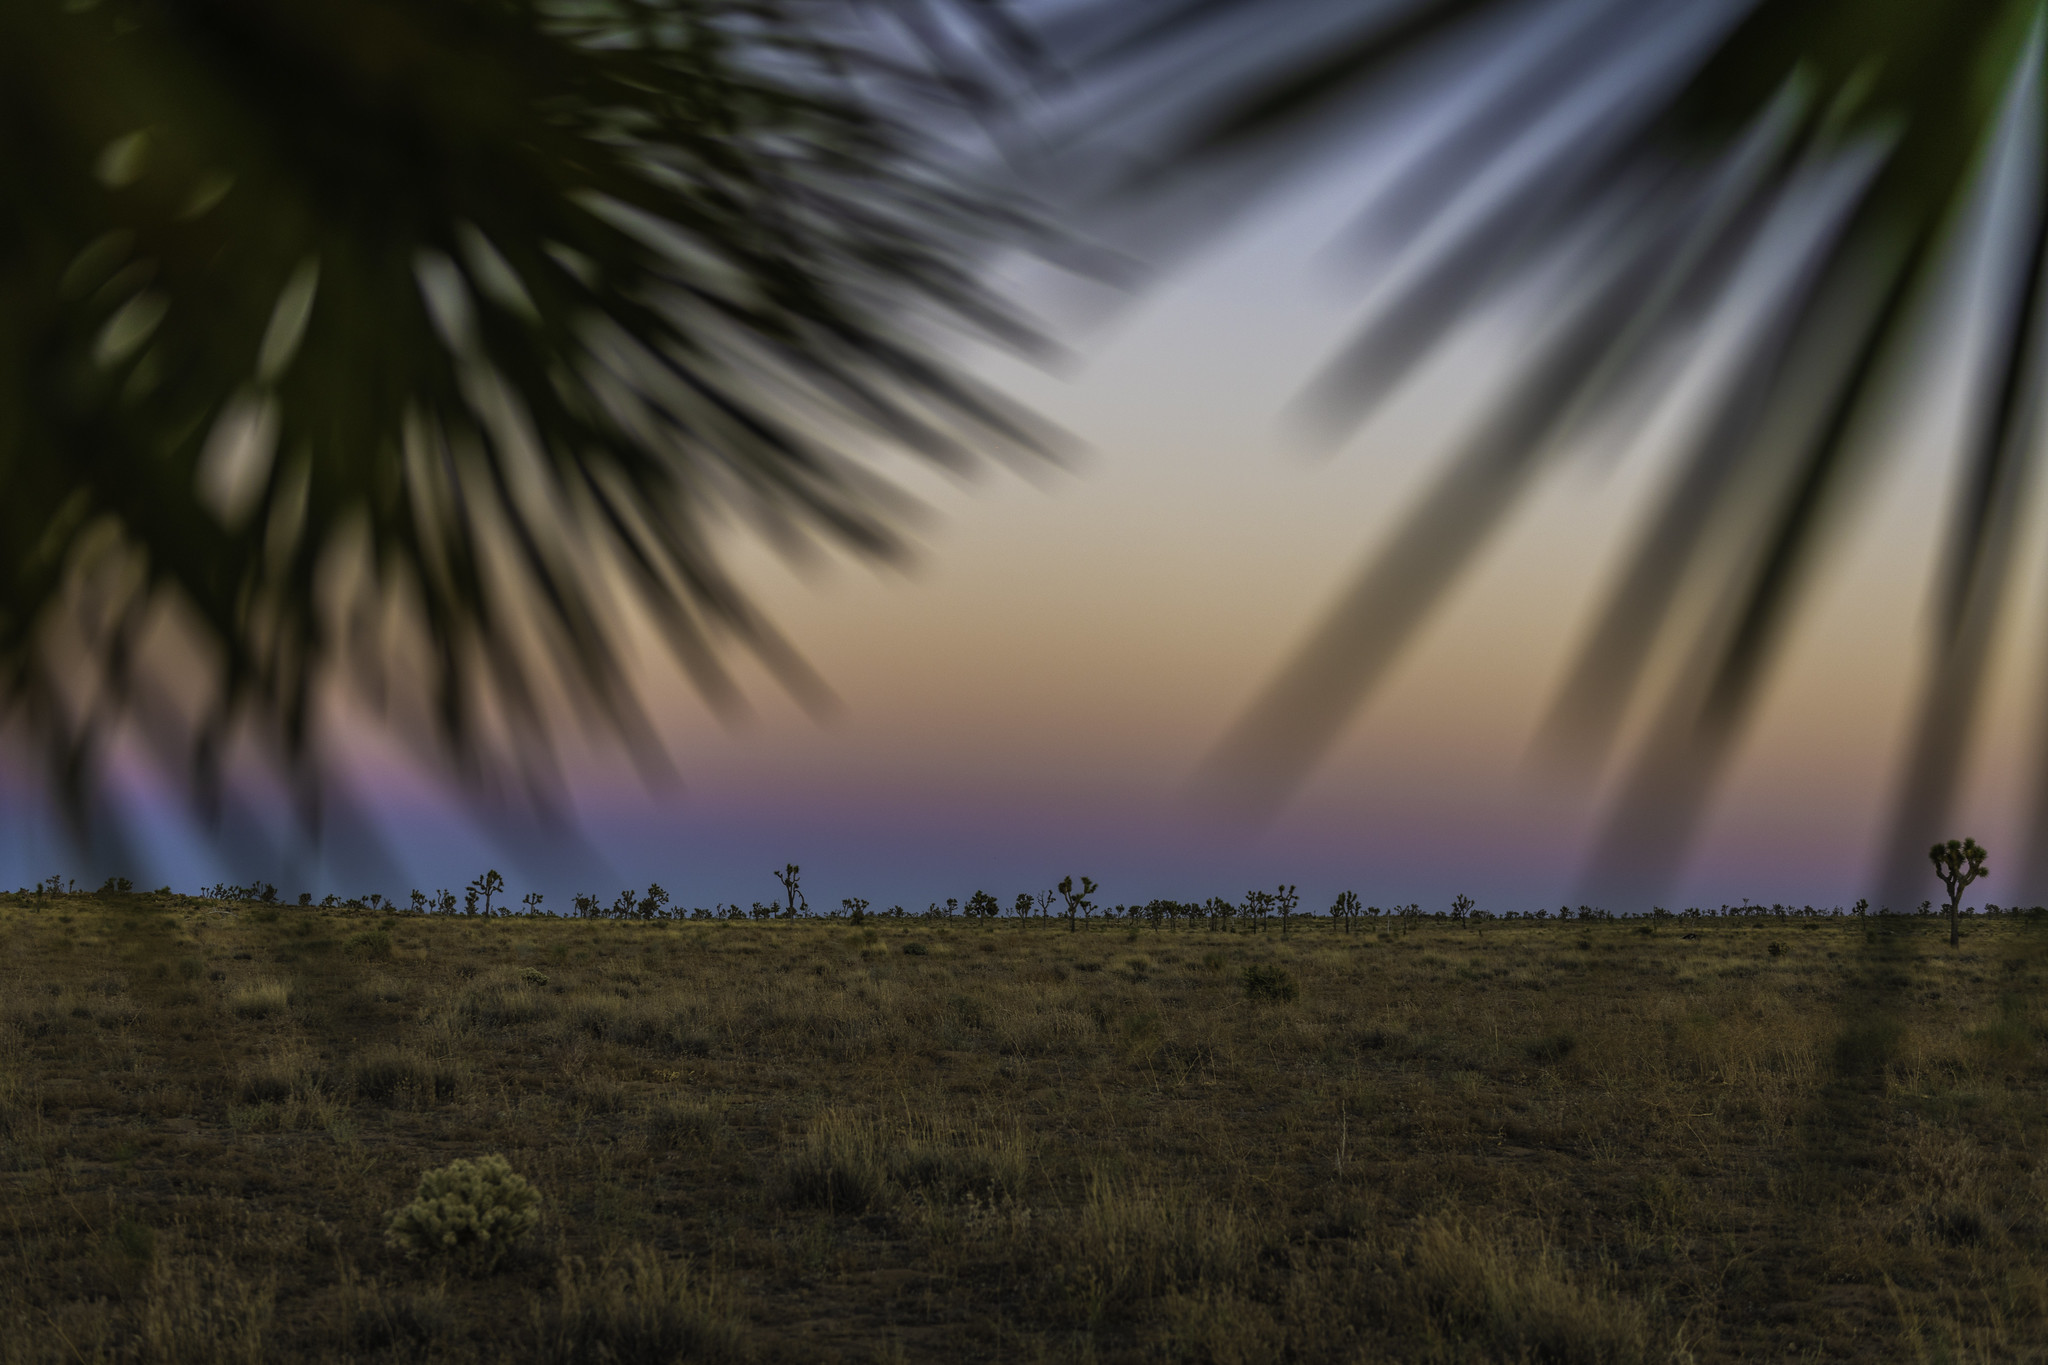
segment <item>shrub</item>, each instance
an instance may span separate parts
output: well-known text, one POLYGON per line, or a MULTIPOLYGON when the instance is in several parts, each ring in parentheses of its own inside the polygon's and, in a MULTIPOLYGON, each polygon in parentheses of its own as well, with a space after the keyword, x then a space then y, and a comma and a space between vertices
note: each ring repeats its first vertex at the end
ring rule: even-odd
POLYGON ((543 987, 548 985, 550 980, 546 973, 536 967, 528 966, 521 970, 520 979, 527 984, 537 987, 543 987))
POLYGON ((473 1160, 459 1159, 444 1167, 423 1172, 414 1201, 391 1212, 385 1242, 412 1259, 445 1257, 468 1262, 473 1269, 492 1270, 512 1249, 517 1240, 538 1223, 540 1197, 524 1178, 513 1172, 502 1155, 492 1154, 473 1160))
POLYGON ((873 1123, 852 1115, 829 1110, 817 1116, 808 1127, 803 1147, 789 1158, 782 1173, 783 1202, 793 1206, 821 1208, 833 1213, 864 1214, 885 1206, 890 1198, 881 1134, 873 1123))
POLYGON ((209 1260, 157 1256, 151 1265, 133 1344, 136 1359, 155 1361, 202 1361, 233 1365, 258 1365, 277 1358, 274 1344, 265 1340, 273 1317, 276 1298, 274 1276, 252 1282, 239 1275, 225 1257, 209 1260))
POLYGON ((717 1111, 705 1104, 678 1100, 662 1100, 651 1106, 646 1114, 646 1141, 653 1150, 698 1150, 724 1146, 731 1139, 730 1131, 717 1111))
POLYGON ((543 1320, 540 1359, 560 1365, 625 1365, 629 1362, 717 1362, 748 1358, 735 1314, 719 1290, 691 1276, 687 1263, 666 1259, 650 1247, 629 1248, 619 1261, 603 1263, 593 1276, 579 1259, 565 1259, 557 1274, 557 1305, 543 1320))
POLYGON ((115 1223, 111 1236, 112 1245, 129 1260, 146 1266, 155 1260, 157 1242, 155 1231, 148 1226, 123 1217, 115 1223))
POLYGON ((554 1005, 527 982, 515 984, 490 983, 478 985, 464 992, 455 1003, 458 1016, 471 1023, 488 1028, 505 1028, 525 1025, 554 1012, 554 1005))
POLYGON ((1039 1255, 1079 1305, 1095 1313, 1110 1303, 1128 1303, 1202 1285, 1228 1285, 1240 1282, 1256 1260, 1257 1240, 1231 1209, 1189 1193, 1121 1183, 1099 1174, 1090 1179, 1083 1203, 1066 1217, 1045 1222, 1039 1255))
POLYGON ((1837 1042, 1835 1060, 1839 1074, 1850 1077, 1867 1077, 1877 1075, 1902 1052, 1905 1034, 1904 1026, 1895 1018, 1879 1015, 1864 1019, 1846 1031, 1837 1042))
POLYGON ((1522 1246, 1453 1218, 1424 1222, 1396 1277, 1395 1301, 1404 1311, 1421 1311, 1434 1335, 1458 1347, 1456 1358, 1553 1362, 1557 1365, 1594 1365, 1644 1360, 1651 1354, 1648 1325, 1641 1307, 1610 1293, 1580 1284, 1552 1248, 1544 1245, 1522 1246))
POLYGON ((392 942, 389 933, 383 930, 366 930, 350 935, 343 943, 344 953, 373 960, 389 960, 392 955, 392 942))
POLYGON ((1525 1045, 1525 1051, 1531 1061, 1543 1064, 1555 1063, 1562 1060, 1576 1050, 1577 1042, 1575 1035, 1568 1031, 1557 1031, 1532 1040, 1525 1045))
POLYGON ((923 956, 928 954, 928 947, 921 942, 913 941, 905 944, 902 950, 905 955, 923 956))
POLYGON ((258 982, 239 987, 231 993, 228 1004, 232 1013, 242 1018, 261 1019, 287 1011, 290 998, 288 988, 281 982, 258 982))
POLYGON ((443 1298, 435 1295, 391 1293, 374 1281, 357 1283, 344 1299, 353 1303, 348 1312, 348 1340, 364 1352, 389 1353, 389 1359, 425 1359, 433 1342, 451 1332, 452 1320, 443 1298))
POLYGON ((366 1099, 385 1101, 408 1091, 422 1100, 452 1098, 458 1087, 458 1079, 452 1067, 436 1063, 416 1054, 383 1048, 355 1060, 352 1071, 358 1093, 366 1099))
POLYGON ((247 1104, 280 1103, 290 1098, 303 1076, 302 1072, 290 1058, 280 1058, 258 1064, 244 1071, 237 1089, 237 1097, 247 1104))
POLYGON ((1252 964, 1243 969, 1242 978, 1245 993, 1249 999, 1283 1002, 1296 1000, 1298 988, 1292 976, 1285 969, 1273 964, 1252 964))
POLYGON ((919 1191, 925 1199, 947 1202, 980 1201, 991 1207, 1001 1199, 1017 1197, 1024 1188, 1031 1162, 1020 1134, 976 1130, 957 1132, 928 1129, 897 1134, 885 1154, 884 1163, 891 1181, 907 1190, 919 1191))

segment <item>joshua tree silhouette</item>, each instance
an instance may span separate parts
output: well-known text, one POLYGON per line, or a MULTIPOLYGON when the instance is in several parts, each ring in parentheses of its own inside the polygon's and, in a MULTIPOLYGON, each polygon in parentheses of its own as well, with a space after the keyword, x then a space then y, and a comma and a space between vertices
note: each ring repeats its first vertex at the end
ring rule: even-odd
POLYGON ((1959 946, 1959 903, 1963 889, 1986 873, 1987 851, 1972 838, 1933 844, 1929 855, 1936 873, 1948 892, 1947 912, 1950 929, 1950 946, 1959 946))

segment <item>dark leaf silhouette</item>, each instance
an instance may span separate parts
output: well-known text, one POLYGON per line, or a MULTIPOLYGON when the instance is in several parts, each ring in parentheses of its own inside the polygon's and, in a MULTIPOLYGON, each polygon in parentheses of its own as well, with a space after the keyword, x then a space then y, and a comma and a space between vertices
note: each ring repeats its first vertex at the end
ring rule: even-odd
MULTIPOLYGON (((1954 793, 2014 559, 2037 419, 2044 240, 2041 5, 1849 0, 1641 3, 1631 0, 1418 0, 1347 6, 1231 0, 1162 0, 1074 17, 1054 43, 1094 79, 1062 147, 1107 170, 1087 182, 1111 218, 1170 204, 1181 231, 1210 230, 1374 119, 1402 120, 1407 154, 1363 211, 1357 231, 1393 253, 1364 325, 1309 390, 1308 410, 1332 434, 1350 429, 1459 326, 1512 293, 1545 299, 1532 341, 1476 431, 1212 755, 1208 781, 1255 811, 1269 812, 1292 791, 1534 483, 1596 421, 1658 380, 1658 358, 1689 350, 1741 300, 1743 341, 1700 419, 1667 452, 1672 477, 1593 624, 1549 726, 1553 745, 1589 762, 1610 752, 1624 710, 1646 703, 1656 718, 1619 797, 1594 869, 1607 882, 1649 886, 1672 875, 1847 491, 1873 463, 1873 406, 1897 387, 1898 363, 1935 315, 1939 286, 1976 213, 2008 224, 1999 251, 1952 482, 1940 616, 1920 720, 1896 814, 1887 895, 1900 902, 1954 793)), ((2048 874, 2048 800, 2036 815, 2032 878, 2048 874)))
POLYGON ((874 556, 895 554, 902 501, 863 452, 887 446, 955 467, 1042 449, 1032 424, 937 357, 936 328, 1022 345, 1031 338, 975 280, 978 253, 1029 228, 1009 204, 947 161, 992 85, 1032 59, 994 5, 907 0, 864 6, 788 0, 17 0, 0 10, 0 700, 46 748, 52 776, 81 830, 114 833, 95 807, 112 747, 129 736, 217 811, 239 753, 293 779, 307 821, 321 819, 321 708, 338 685, 380 708, 422 754, 439 753, 483 788, 549 798, 548 734, 568 712, 599 717, 656 776, 663 769, 625 668, 637 638, 654 631, 715 703, 739 704, 720 660, 728 643, 752 649, 810 706, 829 696, 721 568, 714 535, 736 518, 791 544, 819 535, 874 556))

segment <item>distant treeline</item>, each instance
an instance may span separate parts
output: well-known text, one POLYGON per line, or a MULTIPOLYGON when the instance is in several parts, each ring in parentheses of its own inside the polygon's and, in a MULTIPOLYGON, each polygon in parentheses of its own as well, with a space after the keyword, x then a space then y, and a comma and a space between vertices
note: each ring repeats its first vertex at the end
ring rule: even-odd
MULTIPOLYGON (((1902 912, 1859 900, 1849 907, 1756 903, 1618 912, 1587 905, 1490 913, 1462 894, 1443 909, 1426 910, 1414 903, 1386 907, 1364 904, 1355 892, 1341 892, 1327 910, 1303 909, 1294 885, 1248 891, 1236 900, 1213 896, 1199 902, 1157 898, 1141 903, 1097 904, 1093 879, 1070 877, 1042 893, 1019 892, 1007 906, 986 890, 911 910, 900 904, 877 910, 865 899, 846 898, 837 909, 815 910, 802 893, 800 868, 792 864, 774 875, 784 888, 780 900, 684 907, 656 882, 643 891, 627 888, 608 901, 591 892, 573 895, 571 918, 644 921, 743 921, 811 919, 861 924, 874 920, 1050 920, 1070 923, 1110 922, 1161 928, 1260 931, 1277 920, 1283 931, 1297 918, 1329 919, 1348 932, 1360 923, 1399 930, 1427 921, 1477 926, 1502 921, 1611 922, 1627 920, 1655 923, 1712 919, 1805 919, 1936 916, 1942 912, 1929 900, 1902 912)), ((501 873, 490 869, 462 890, 411 891, 403 903, 374 892, 354 897, 297 895, 297 906, 491 917, 559 916, 536 891, 512 902, 501 873)), ((287 906, 274 883, 255 882, 245 885, 217 883, 186 897, 166 886, 142 894, 193 900, 287 906)), ((136 895, 130 878, 109 878, 94 892, 56 875, 14 894, 32 903, 82 895, 136 895)), ((1986 916, 2048 915, 2048 908, 1987 905, 1980 912, 1986 916)))

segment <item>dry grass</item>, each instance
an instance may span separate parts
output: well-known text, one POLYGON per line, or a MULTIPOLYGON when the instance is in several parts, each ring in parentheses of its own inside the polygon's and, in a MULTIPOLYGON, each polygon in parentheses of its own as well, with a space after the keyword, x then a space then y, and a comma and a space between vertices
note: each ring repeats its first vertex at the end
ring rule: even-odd
POLYGON ((1104 1360, 1275 1361, 2034 1360, 2048 1341, 2048 1065, 2041 1000, 2048 930, 2014 919, 1976 926, 1954 952, 1935 923, 1518 924, 1343 935, 1323 923, 1281 936, 1024 925, 648 924, 418 918, 314 909, 250 915, 196 902, 124 897, 0 905, 0 1208, 0 1361, 559 1361, 1104 1360), (455 1275, 387 1249, 383 1227, 430 1167, 498 1151, 542 1193, 546 1218, 494 1275, 455 1275))
POLYGON ((226 1004, 231 1013, 243 1019, 260 1020, 287 1013, 291 994, 287 985, 276 981, 260 981, 238 986, 228 994, 226 1004))

